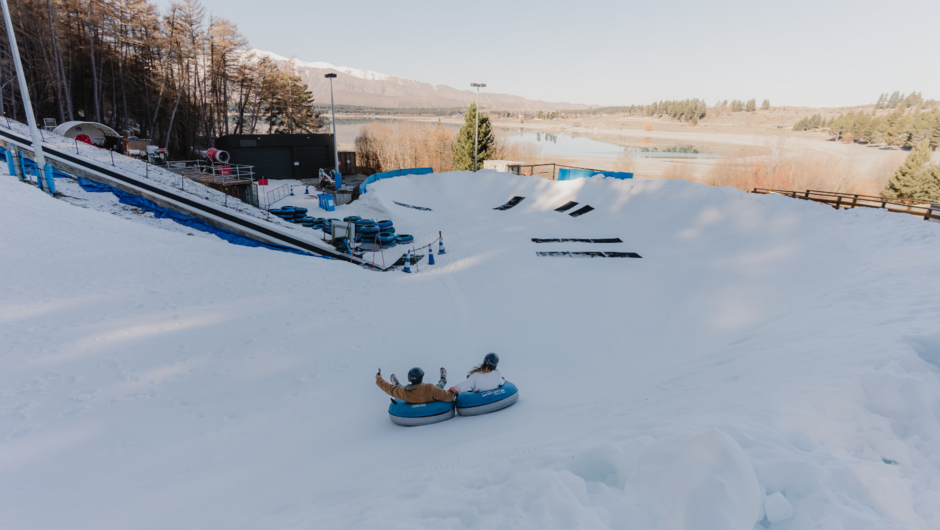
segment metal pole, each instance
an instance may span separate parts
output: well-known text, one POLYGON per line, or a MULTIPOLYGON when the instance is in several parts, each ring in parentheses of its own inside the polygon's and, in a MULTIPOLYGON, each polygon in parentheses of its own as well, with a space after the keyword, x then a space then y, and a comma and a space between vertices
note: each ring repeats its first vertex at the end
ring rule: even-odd
POLYGON ((33 145, 35 160, 39 168, 45 168, 46 163, 42 149, 42 142, 40 134, 37 127, 22 65, 19 53, 11 17, 7 0, 0 0, 3 9, 6 28, 8 35, 21 93, 21 96, 29 127, 33 145))
POLYGON ((336 132, 335 113, 335 109, 333 95, 333 79, 331 76, 330 80, 331 90, 331 107, 332 123, 334 146, 334 154, 335 172, 339 174, 339 166, 337 140, 336 132))
POLYGON ((477 91, 475 107, 475 116, 476 120, 475 127, 474 162, 474 172, 476 172, 478 168, 478 163, 477 159, 478 155, 478 139, 479 117, 479 87, 477 87, 477 91))

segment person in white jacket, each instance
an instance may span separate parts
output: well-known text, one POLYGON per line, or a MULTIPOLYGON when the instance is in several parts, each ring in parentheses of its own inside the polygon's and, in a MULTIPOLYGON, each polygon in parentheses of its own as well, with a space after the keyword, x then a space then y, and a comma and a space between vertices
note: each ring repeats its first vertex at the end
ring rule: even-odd
POLYGON ((494 353, 490 353, 485 356, 483 363, 470 371, 466 380, 450 388, 449 391, 455 394, 466 392, 483 392, 498 388, 503 385, 506 381, 505 379, 496 368, 499 361, 498 356, 494 353))

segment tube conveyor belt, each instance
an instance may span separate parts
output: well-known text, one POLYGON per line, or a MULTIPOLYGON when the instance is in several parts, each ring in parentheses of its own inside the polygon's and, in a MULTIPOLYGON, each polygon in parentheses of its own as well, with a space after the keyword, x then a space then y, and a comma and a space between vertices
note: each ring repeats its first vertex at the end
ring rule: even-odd
MULTIPOLYGON (((331 246, 313 241, 309 241, 291 234, 277 226, 263 220, 237 214, 211 203, 148 183, 132 176, 124 174, 115 168, 102 165, 43 145, 43 150, 48 160, 62 166, 65 171, 74 168, 80 170, 85 178, 119 188, 125 188, 129 192, 161 199, 161 205, 185 215, 197 217, 217 227, 232 231, 260 241, 293 247, 316 254, 354 263, 360 265, 367 265, 361 258, 338 252, 331 246)), ((22 148, 32 150, 32 140, 7 131, 0 130, 0 137, 22 148)))

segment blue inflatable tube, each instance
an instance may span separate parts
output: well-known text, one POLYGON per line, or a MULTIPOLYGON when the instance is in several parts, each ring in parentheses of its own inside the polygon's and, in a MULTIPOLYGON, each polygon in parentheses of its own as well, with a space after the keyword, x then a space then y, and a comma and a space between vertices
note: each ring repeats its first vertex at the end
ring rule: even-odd
POLYGON ((389 416, 392 422, 398 425, 407 426, 416 426, 427 425, 444 421, 453 418, 455 414, 454 402, 447 402, 435 401, 430 403, 418 404, 410 404, 402 400, 394 399, 395 402, 389 406, 389 416))
POLYGON ((398 244, 405 244, 410 243, 414 241, 414 237, 411 235, 407 234, 397 235, 396 240, 398 244))
POLYGON ((391 227, 393 226, 393 222, 390 220, 381 220, 377 222, 377 226, 382 229, 386 228, 391 227))
POLYGON ((517 387, 512 383, 508 381, 497 389, 480 392, 464 392, 458 395, 456 402, 456 412, 462 416, 469 416, 485 414, 507 408, 513 404, 518 400, 519 394, 517 387))

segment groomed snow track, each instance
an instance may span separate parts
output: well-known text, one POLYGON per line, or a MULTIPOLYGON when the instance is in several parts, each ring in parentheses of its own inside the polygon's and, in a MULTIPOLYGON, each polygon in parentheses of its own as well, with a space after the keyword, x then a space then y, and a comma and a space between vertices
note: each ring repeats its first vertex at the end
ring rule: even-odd
MULTIPOLYGON (((61 170, 144 197, 179 213, 200 219, 212 225, 258 241, 292 247, 319 255, 361 265, 368 265, 362 259, 338 252, 331 247, 312 240, 306 240, 284 232, 274 225, 265 226, 265 222, 236 214, 191 196, 185 196, 172 190, 153 185, 115 169, 71 155, 44 145, 43 150, 48 163, 61 170)), ((0 130, 0 137, 7 142, 29 151, 33 150, 31 140, 10 132, 0 130)))

